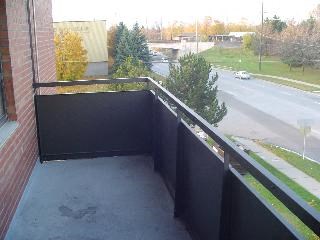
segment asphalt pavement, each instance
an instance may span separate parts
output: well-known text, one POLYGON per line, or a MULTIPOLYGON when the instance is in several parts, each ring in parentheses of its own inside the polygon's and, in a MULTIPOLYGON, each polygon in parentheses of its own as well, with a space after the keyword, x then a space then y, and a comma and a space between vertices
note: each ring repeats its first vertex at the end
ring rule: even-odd
MULTIPOLYGON (((303 149, 303 135, 300 130, 300 122, 306 122, 311 128, 311 133, 308 135, 306 143, 306 156, 320 162, 320 94, 315 94, 276 84, 256 78, 248 80, 240 80, 234 78, 234 73, 230 71, 214 69, 214 72, 218 72, 219 76, 217 83, 219 91, 218 96, 220 100, 226 103, 228 110, 228 115, 219 124, 218 129, 225 134, 229 134, 237 136, 263 140, 292 150, 301 153, 303 149)), ((169 74, 169 63, 153 63, 152 70, 164 76, 169 74)))

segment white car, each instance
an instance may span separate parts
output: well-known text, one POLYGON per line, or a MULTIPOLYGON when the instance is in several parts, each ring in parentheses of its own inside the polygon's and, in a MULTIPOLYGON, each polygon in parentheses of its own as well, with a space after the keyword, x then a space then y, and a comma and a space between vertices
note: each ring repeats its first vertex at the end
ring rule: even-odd
POLYGON ((162 60, 163 63, 168 63, 169 62, 168 59, 167 59, 163 57, 162 60))
POLYGON ((239 71, 235 73, 235 78, 244 79, 250 79, 251 77, 249 73, 245 71, 239 71))

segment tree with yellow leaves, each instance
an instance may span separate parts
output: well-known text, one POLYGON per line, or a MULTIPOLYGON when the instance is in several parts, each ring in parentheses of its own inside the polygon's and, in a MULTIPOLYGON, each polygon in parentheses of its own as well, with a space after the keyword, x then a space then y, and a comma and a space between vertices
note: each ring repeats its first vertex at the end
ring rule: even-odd
POLYGON ((56 59, 57 79, 66 81, 75 80, 82 78, 86 70, 88 64, 87 53, 83 45, 83 42, 81 37, 78 33, 70 31, 60 31, 55 34, 54 40, 55 46, 56 59))

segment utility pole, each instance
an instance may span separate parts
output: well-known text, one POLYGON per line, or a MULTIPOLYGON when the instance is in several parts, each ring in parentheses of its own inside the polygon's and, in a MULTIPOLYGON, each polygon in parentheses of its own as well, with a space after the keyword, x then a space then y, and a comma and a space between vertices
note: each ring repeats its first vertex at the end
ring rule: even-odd
POLYGON ((262 45, 263 33, 264 17, 264 6, 262 1, 261 21, 261 25, 260 40, 259 56, 259 71, 261 71, 262 57, 262 45))
POLYGON ((163 29, 162 22, 162 18, 161 16, 160 25, 160 29, 161 27, 160 34, 160 39, 163 40, 163 31, 162 33, 163 29))
POLYGON ((198 18, 196 18, 196 51, 197 55, 199 51, 199 46, 198 31, 198 18))
POLYGON ((148 19, 146 16, 146 33, 147 39, 150 39, 149 34, 148 23, 148 19))

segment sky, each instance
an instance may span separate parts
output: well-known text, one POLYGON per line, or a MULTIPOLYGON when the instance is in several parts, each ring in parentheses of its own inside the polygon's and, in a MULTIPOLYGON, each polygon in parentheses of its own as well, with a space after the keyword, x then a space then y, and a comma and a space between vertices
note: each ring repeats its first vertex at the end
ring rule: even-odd
MULTIPOLYGON (((83 20, 106 20, 111 25, 122 21, 131 26, 136 21, 145 26, 151 26, 156 22, 160 23, 162 21, 163 25, 169 24, 175 20, 192 23, 196 21, 195 19, 201 20, 206 16, 210 16, 214 19, 226 22, 236 22, 244 20, 252 24, 258 24, 261 20, 261 1, 253 0, 224 0, 220 1, 208 0, 199 0, 195 1, 185 0, 161 0, 157 1, 147 0, 118 0, 114 1, 102 0, 52 0, 53 8, 53 21, 83 20)), ((300 21, 308 17, 310 13, 320 2, 320 0, 264 0, 264 8, 265 16, 270 18, 276 14, 283 19, 300 21)))

